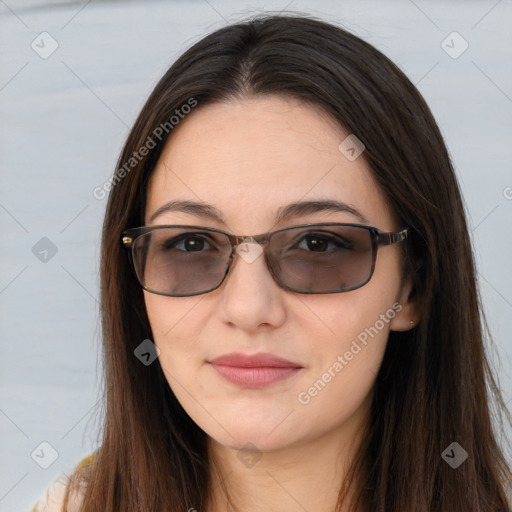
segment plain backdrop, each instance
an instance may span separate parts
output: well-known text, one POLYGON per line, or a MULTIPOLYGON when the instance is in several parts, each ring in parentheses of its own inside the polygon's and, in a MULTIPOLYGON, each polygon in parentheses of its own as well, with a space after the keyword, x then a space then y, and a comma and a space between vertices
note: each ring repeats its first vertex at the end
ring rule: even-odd
POLYGON ((478 267, 479 286, 495 343, 489 352, 507 401, 512 400, 511 355, 512 279, 510 269, 512 258, 512 198, 511 145, 512 125, 512 6, 510 0, 438 1, 414 0, 372 1, 288 0, 260 2, 216 0, 172 1, 0 1, 0 336, 0 511, 26 510, 56 477, 69 473, 76 463, 98 446, 100 396, 98 286, 100 232, 106 201, 94 198, 93 189, 103 184, 112 174, 127 132, 154 85, 180 53, 211 31, 256 13, 284 10, 307 13, 338 24, 367 40, 392 59, 420 89, 437 119, 454 162, 466 202, 478 267))

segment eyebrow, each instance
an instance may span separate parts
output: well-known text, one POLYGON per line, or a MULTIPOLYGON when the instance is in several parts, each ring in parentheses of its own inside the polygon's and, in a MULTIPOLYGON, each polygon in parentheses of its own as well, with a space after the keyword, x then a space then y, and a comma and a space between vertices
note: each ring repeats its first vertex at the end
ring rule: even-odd
MULTIPOLYGON (((276 220, 278 223, 294 218, 321 212, 343 212, 348 213, 358 218, 363 222, 368 223, 367 219, 362 213, 352 206, 340 201, 332 199, 322 200, 314 200, 294 202, 279 208, 276 213, 276 220)), ((181 212, 201 217, 212 219, 220 223, 225 224, 222 212, 214 206, 203 202, 198 202, 190 200, 172 200, 158 208, 150 217, 150 222, 164 213, 175 211, 181 212)))

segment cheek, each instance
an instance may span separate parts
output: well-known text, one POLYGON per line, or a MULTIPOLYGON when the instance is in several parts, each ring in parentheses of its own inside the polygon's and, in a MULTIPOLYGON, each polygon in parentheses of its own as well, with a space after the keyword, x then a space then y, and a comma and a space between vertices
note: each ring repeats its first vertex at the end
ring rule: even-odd
POLYGON ((162 340, 168 337, 172 338, 174 334, 178 331, 186 337, 194 328, 201 325, 201 319, 198 318, 199 308, 196 307, 205 296, 193 297, 167 297, 148 292, 144 290, 144 298, 147 314, 154 337, 158 339, 162 340))
POLYGON ((200 338, 201 320, 197 318, 199 310, 195 307, 201 299, 196 297, 182 298, 166 297, 144 292, 147 313, 153 336, 153 341, 160 351, 159 361, 163 369, 173 373, 182 368, 190 369, 190 365, 197 364, 197 356, 199 349, 197 345, 200 338))
POLYGON ((371 281, 365 287, 335 296, 331 295, 325 295, 309 296, 307 303, 307 308, 302 307, 300 313, 295 316, 298 323, 298 331, 308 334, 304 338, 310 340, 312 353, 317 353, 349 350, 352 341, 357 340, 363 344, 370 339, 374 339, 380 343, 385 342, 391 321, 396 315, 401 306, 394 302, 396 290, 370 286, 371 281))
POLYGON ((336 302, 336 306, 320 301, 315 305, 310 304, 317 314, 317 322, 324 326, 323 335, 310 345, 311 364, 294 398, 297 416, 303 419, 304 435, 307 436, 318 430, 328 431, 344 424, 352 425, 356 432, 358 421, 363 421, 371 404, 371 393, 385 353, 389 332, 390 322, 397 312, 390 306, 394 303, 376 295, 372 296, 363 293, 348 294, 336 302))
POLYGON ((308 333, 310 358, 310 365, 308 389, 301 389, 306 395, 301 404, 322 393, 325 387, 330 389, 325 395, 338 396, 350 401, 362 398, 369 390, 380 367, 385 350, 389 333, 390 323, 396 314, 396 308, 392 307, 392 301, 387 301, 375 295, 371 296, 355 291, 335 301, 318 301, 309 303, 311 314, 303 316, 301 330, 308 333))
POLYGON ((164 338, 169 331, 171 330, 177 319, 179 308, 175 307, 177 304, 172 302, 171 298, 161 296, 144 291, 144 299, 147 313, 153 335, 156 340, 164 338))

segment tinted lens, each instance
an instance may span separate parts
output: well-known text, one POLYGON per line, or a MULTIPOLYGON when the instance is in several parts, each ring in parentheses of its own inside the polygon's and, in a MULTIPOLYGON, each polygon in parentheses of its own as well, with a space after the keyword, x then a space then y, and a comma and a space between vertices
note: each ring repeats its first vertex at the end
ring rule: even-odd
POLYGON ((270 246, 273 257, 272 262, 276 274, 286 286, 296 291, 315 293, 332 293, 351 290, 360 287, 370 279, 373 268, 373 243, 370 231, 366 228, 347 226, 318 226, 310 228, 297 228, 276 233, 271 239, 270 246))
MULTIPOLYGON (((272 272, 282 284, 294 291, 305 293, 333 293, 355 289, 369 281, 373 268, 374 243, 368 228, 332 225, 288 229, 274 233, 269 242, 269 262, 272 272)), ((144 234, 135 239, 132 249, 134 267, 139 280, 147 289, 159 293, 176 296, 184 296, 202 293, 213 289, 219 285, 226 273, 232 249, 228 237, 220 233, 206 231, 194 228, 160 228, 144 234)))
POLYGON ((135 239, 133 247, 133 257, 135 270, 140 281, 149 290, 159 293, 179 296, 196 294, 212 288, 220 283, 226 271, 231 251, 231 246, 227 237, 219 233, 198 230, 191 228, 162 228, 143 234, 135 239))

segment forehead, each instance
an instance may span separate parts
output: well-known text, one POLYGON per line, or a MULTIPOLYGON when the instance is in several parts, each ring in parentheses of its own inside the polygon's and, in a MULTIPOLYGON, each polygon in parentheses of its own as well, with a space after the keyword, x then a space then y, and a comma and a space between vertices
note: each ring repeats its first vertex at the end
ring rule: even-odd
MULTIPOLYGON (((173 129, 149 182, 146 209, 146 221, 162 205, 174 199, 199 201, 211 204, 221 211, 232 229, 263 231, 271 225, 275 212, 283 205, 301 200, 334 199, 354 206, 378 227, 388 227, 391 223, 390 213, 383 196, 373 180, 369 167, 362 156, 350 161, 338 147, 349 134, 319 108, 292 98, 277 96, 258 96, 238 101, 232 101, 198 106, 173 129)), ((156 223, 184 221, 186 217, 174 212, 162 215, 156 223)), ((356 222, 353 217, 343 214, 329 220, 344 222, 356 222)))

